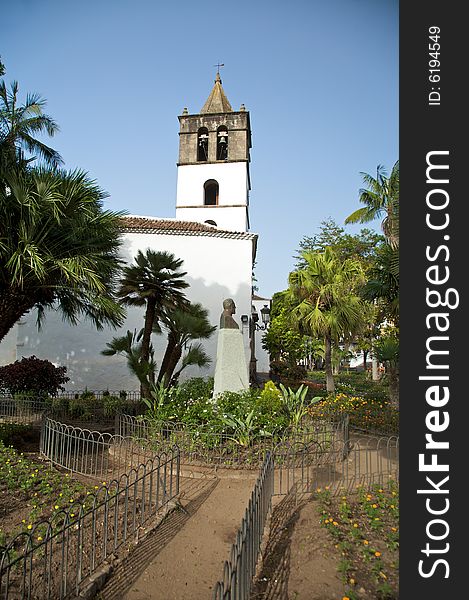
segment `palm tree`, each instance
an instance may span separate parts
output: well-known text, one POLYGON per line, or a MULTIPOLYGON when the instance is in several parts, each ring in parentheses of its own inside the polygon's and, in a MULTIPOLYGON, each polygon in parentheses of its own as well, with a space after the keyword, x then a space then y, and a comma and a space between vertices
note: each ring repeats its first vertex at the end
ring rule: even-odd
POLYGON ((106 344, 107 348, 100 353, 106 356, 112 356, 119 354, 126 356, 128 369, 137 377, 142 387, 149 388, 151 383, 154 379, 156 364, 154 360, 154 349, 150 344, 149 361, 141 361, 142 346, 141 341, 143 330, 138 333, 135 329, 133 332, 127 330, 126 335, 115 337, 110 342, 106 344))
MULTIPOLYGON (((174 254, 164 251, 153 251, 148 249, 145 254, 139 250, 133 264, 124 268, 123 274, 117 294, 122 304, 130 306, 145 306, 144 326, 141 344, 141 359, 144 363, 149 361, 151 337, 154 326, 161 317, 164 311, 187 305, 188 301, 181 291, 190 285, 182 278, 188 273, 179 271, 183 263, 182 259, 176 259, 174 254)), ((141 392, 147 397, 150 390, 145 387, 141 392)))
POLYGON ((389 244, 394 248, 399 247, 399 160, 393 166, 390 176, 388 177, 385 168, 378 164, 376 178, 366 173, 361 173, 364 182, 368 187, 360 190, 360 202, 366 206, 360 208, 346 218, 345 223, 366 223, 374 220, 378 218, 384 217, 382 223, 382 230, 389 244))
POLYGON ((28 94, 24 104, 19 104, 18 97, 18 83, 13 81, 9 91, 3 80, 0 84, 0 149, 3 169, 6 164, 12 165, 19 159, 23 159, 23 150, 44 160, 47 166, 58 168, 63 162, 59 153, 36 138, 37 134, 46 134, 52 137, 59 131, 59 127, 51 117, 43 113, 43 109, 47 102, 37 94, 28 94))
POLYGON ((388 320, 398 326, 399 320, 399 269, 395 267, 398 262, 398 250, 393 248, 388 244, 383 244, 377 251, 375 261, 367 274, 367 282, 363 290, 363 297, 367 300, 374 302, 379 309, 380 314, 378 315, 381 321, 388 320))
POLYGON ((362 301, 356 292, 357 286, 362 284, 364 279, 362 267, 358 261, 351 259, 341 260, 329 246, 322 252, 303 251, 301 258, 306 266, 291 273, 289 277, 289 295, 294 305, 292 315, 302 333, 324 339, 325 355, 326 387, 328 392, 333 392, 335 388, 332 367, 332 347, 338 345, 340 339, 349 339, 362 326, 363 316, 362 301))
MULTIPOLYGON (((207 339, 216 331, 216 326, 212 326, 208 319, 208 311, 199 303, 191 304, 186 307, 173 310, 165 310, 161 317, 161 323, 168 331, 168 341, 158 377, 158 381, 164 381, 166 385, 170 384, 175 369, 182 355, 183 351, 192 340, 207 339)), ((183 359, 183 369, 191 364, 196 364, 200 367, 206 366, 210 362, 203 358, 205 354, 199 344, 190 344, 183 359)), ((181 368, 174 377, 176 380, 182 370, 181 368)))
POLYGON ((81 316, 91 319, 99 330, 105 325, 120 326, 124 317, 124 309, 115 301, 114 290, 120 267, 118 252, 120 244, 120 219, 123 214, 102 210, 102 199, 107 195, 82 171, 67 172, 31 169, 27 171, 6 173, 3 178, 4 185, 0 185, 0 341, 5 336, 18 319, 33 307, 37 307, 39 324, 46 308, 58 308, 70 323, 77 324, 81 316))

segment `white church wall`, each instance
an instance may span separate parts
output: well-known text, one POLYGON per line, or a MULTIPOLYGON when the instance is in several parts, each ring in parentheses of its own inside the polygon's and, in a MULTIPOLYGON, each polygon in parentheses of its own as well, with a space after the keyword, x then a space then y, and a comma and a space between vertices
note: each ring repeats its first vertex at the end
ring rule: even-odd
POLYGON ((245 231, 248 229, 247 214, 245 207, 233 207, 205 206, 192 208, 180 208, 176 210, 178 220, 199 222, 204 223, 209 220, 214 221, 218 228, 229 231, 245 231))
MULTIPOLYGON (((209 312, 209 321, 218 327, 224 298, 230 297, 234 299, 237 308, 235 318, 242 330, 247 360, 249 360, 249 333, 241 324, 241 314, 250 314, 251 304, 251 288, 252 240, 230 239, 205 236, 171 235, 130 233, 123 237, 122 256, 129 263, 139 250, 144 251, 148 248, 169 251, 184 260, 183 270, 188 272, 186 279, 191 286, 185 292, 191 301, 201 303, 209 312)), ((67 367, 67 373, 70 378, 66 388, 70 390, 88 389, 101 390, 137 390, 139 386, 136 379, 129 371, 124 357, 107 357, 100 353, 113 337, 125 334, 127 330, 140 330, 143 325, 144 309, 130 308, 124 326, 117 331, 109 328, 99 332, 86 321, 75 327, 65 324, 57 312, 49 311, 42 330, 38 333, 35 322, 37 313, 33 311, 24 319, 24 324, 18 330, 17 358, 33 355, 67 367)), ((190 368, 183 372, 181 379, 194 376, 208 376, 214 374, 217 338, 217 330, 210 339, 202 341, 205 350, 214 360, 208 369, 190 368)), ((166 343, 166 334, 153 337, 156 363, 160 366, 166 343)), ((15 336, 12 332, 13 346, 15 336)))
POLYGON ((244 205, 247 205, 249 185, 247 162, 232 163, 183 165, 178 167, 176 211, 176 220, 187 220, 203 222, 208 219, 214 220, 221 229, 227 229, 231 231, 247 231, 247 217, 244 205), (210 179, 215 179, 219 185, 218 206, 204 207, 204 183, 210 179), (217 208, 222 207, 227 207, 217 213, 217 208), (227 208, 233 206, 238 208, 227 208))

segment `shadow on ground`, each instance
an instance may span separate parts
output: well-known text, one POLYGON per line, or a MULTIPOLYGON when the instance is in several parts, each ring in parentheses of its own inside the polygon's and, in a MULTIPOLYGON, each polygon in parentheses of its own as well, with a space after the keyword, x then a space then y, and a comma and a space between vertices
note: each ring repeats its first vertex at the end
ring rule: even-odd
POLYGON ((146 568, 162 550, 176 535, 184 526, 191 516, 195 514, 211 494, 218 484, 220 480, 207 480, 200 479, 181 482, 181 494, 183 510, 177 509, 170 513, 159 526, 130 553, 117 567, 109 580, 96 598, 100 600, 121 600, 146 568))
POLYGON ((268 541, 263 553, 262 566, 254 583, 251 594, 251 600, 288 600, 288 583, 290 571, 291 539, 295 526, 299 518, 301 508, 307 501, 306 495, 298 493, 293 489, 274 508, 270 522, 270 528, 268 541))

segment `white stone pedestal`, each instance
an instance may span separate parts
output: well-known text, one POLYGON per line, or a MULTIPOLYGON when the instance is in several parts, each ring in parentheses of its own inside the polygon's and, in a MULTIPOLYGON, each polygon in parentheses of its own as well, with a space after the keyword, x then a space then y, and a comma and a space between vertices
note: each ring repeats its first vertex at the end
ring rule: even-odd
POLYGON ((216 360, 213 398, 225 391, 239 392, 249 388, 249 381, 248 370, 244 348, 243 336, 239 329, 233 329, 223 328, 218 331, 217 355, 216 360))

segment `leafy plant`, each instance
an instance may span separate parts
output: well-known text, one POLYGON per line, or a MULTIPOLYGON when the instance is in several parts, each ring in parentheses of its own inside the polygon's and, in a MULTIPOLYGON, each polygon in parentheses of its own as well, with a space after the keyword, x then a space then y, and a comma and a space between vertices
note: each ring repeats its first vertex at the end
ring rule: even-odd
MULTIPOLYGON (((306 398, 308 393, 308 387, 303 384, 295 391, 289 387, 287 388, 282 384, 280 382, 279 386, 283 396, 283 402, 291 423, 294 428, 298 428, 303 418, 308 412, 308 406, 306 402, 306 398)), ((317 397, 312 400, 310 404, 318 402, 321 398, 317 397)))
MULTIPOLYGON (((232 429, 232 435, 227 438, 231 440, 242 447, 246 447, 250 446, 256 436, 255 410, 254 408, 243 418, 233 415, 223 415, 221 418, 222 422, 232 429)), ((266 431, 262 430, 257 433, 262 436, 270 436, 271 434, 266 431)))
POLYGON ((23 358, 11 364, 0 367, 0 388, 12 394, 23 393, 30 393, 38 397, 44 397, 48 395, 55 396, 59 390, 63 390, 63 384, 70 380, 66 373, 67 370, 65 366, 57 367, 47 360, 38 359, 35 355, 27 358, 23 358))

